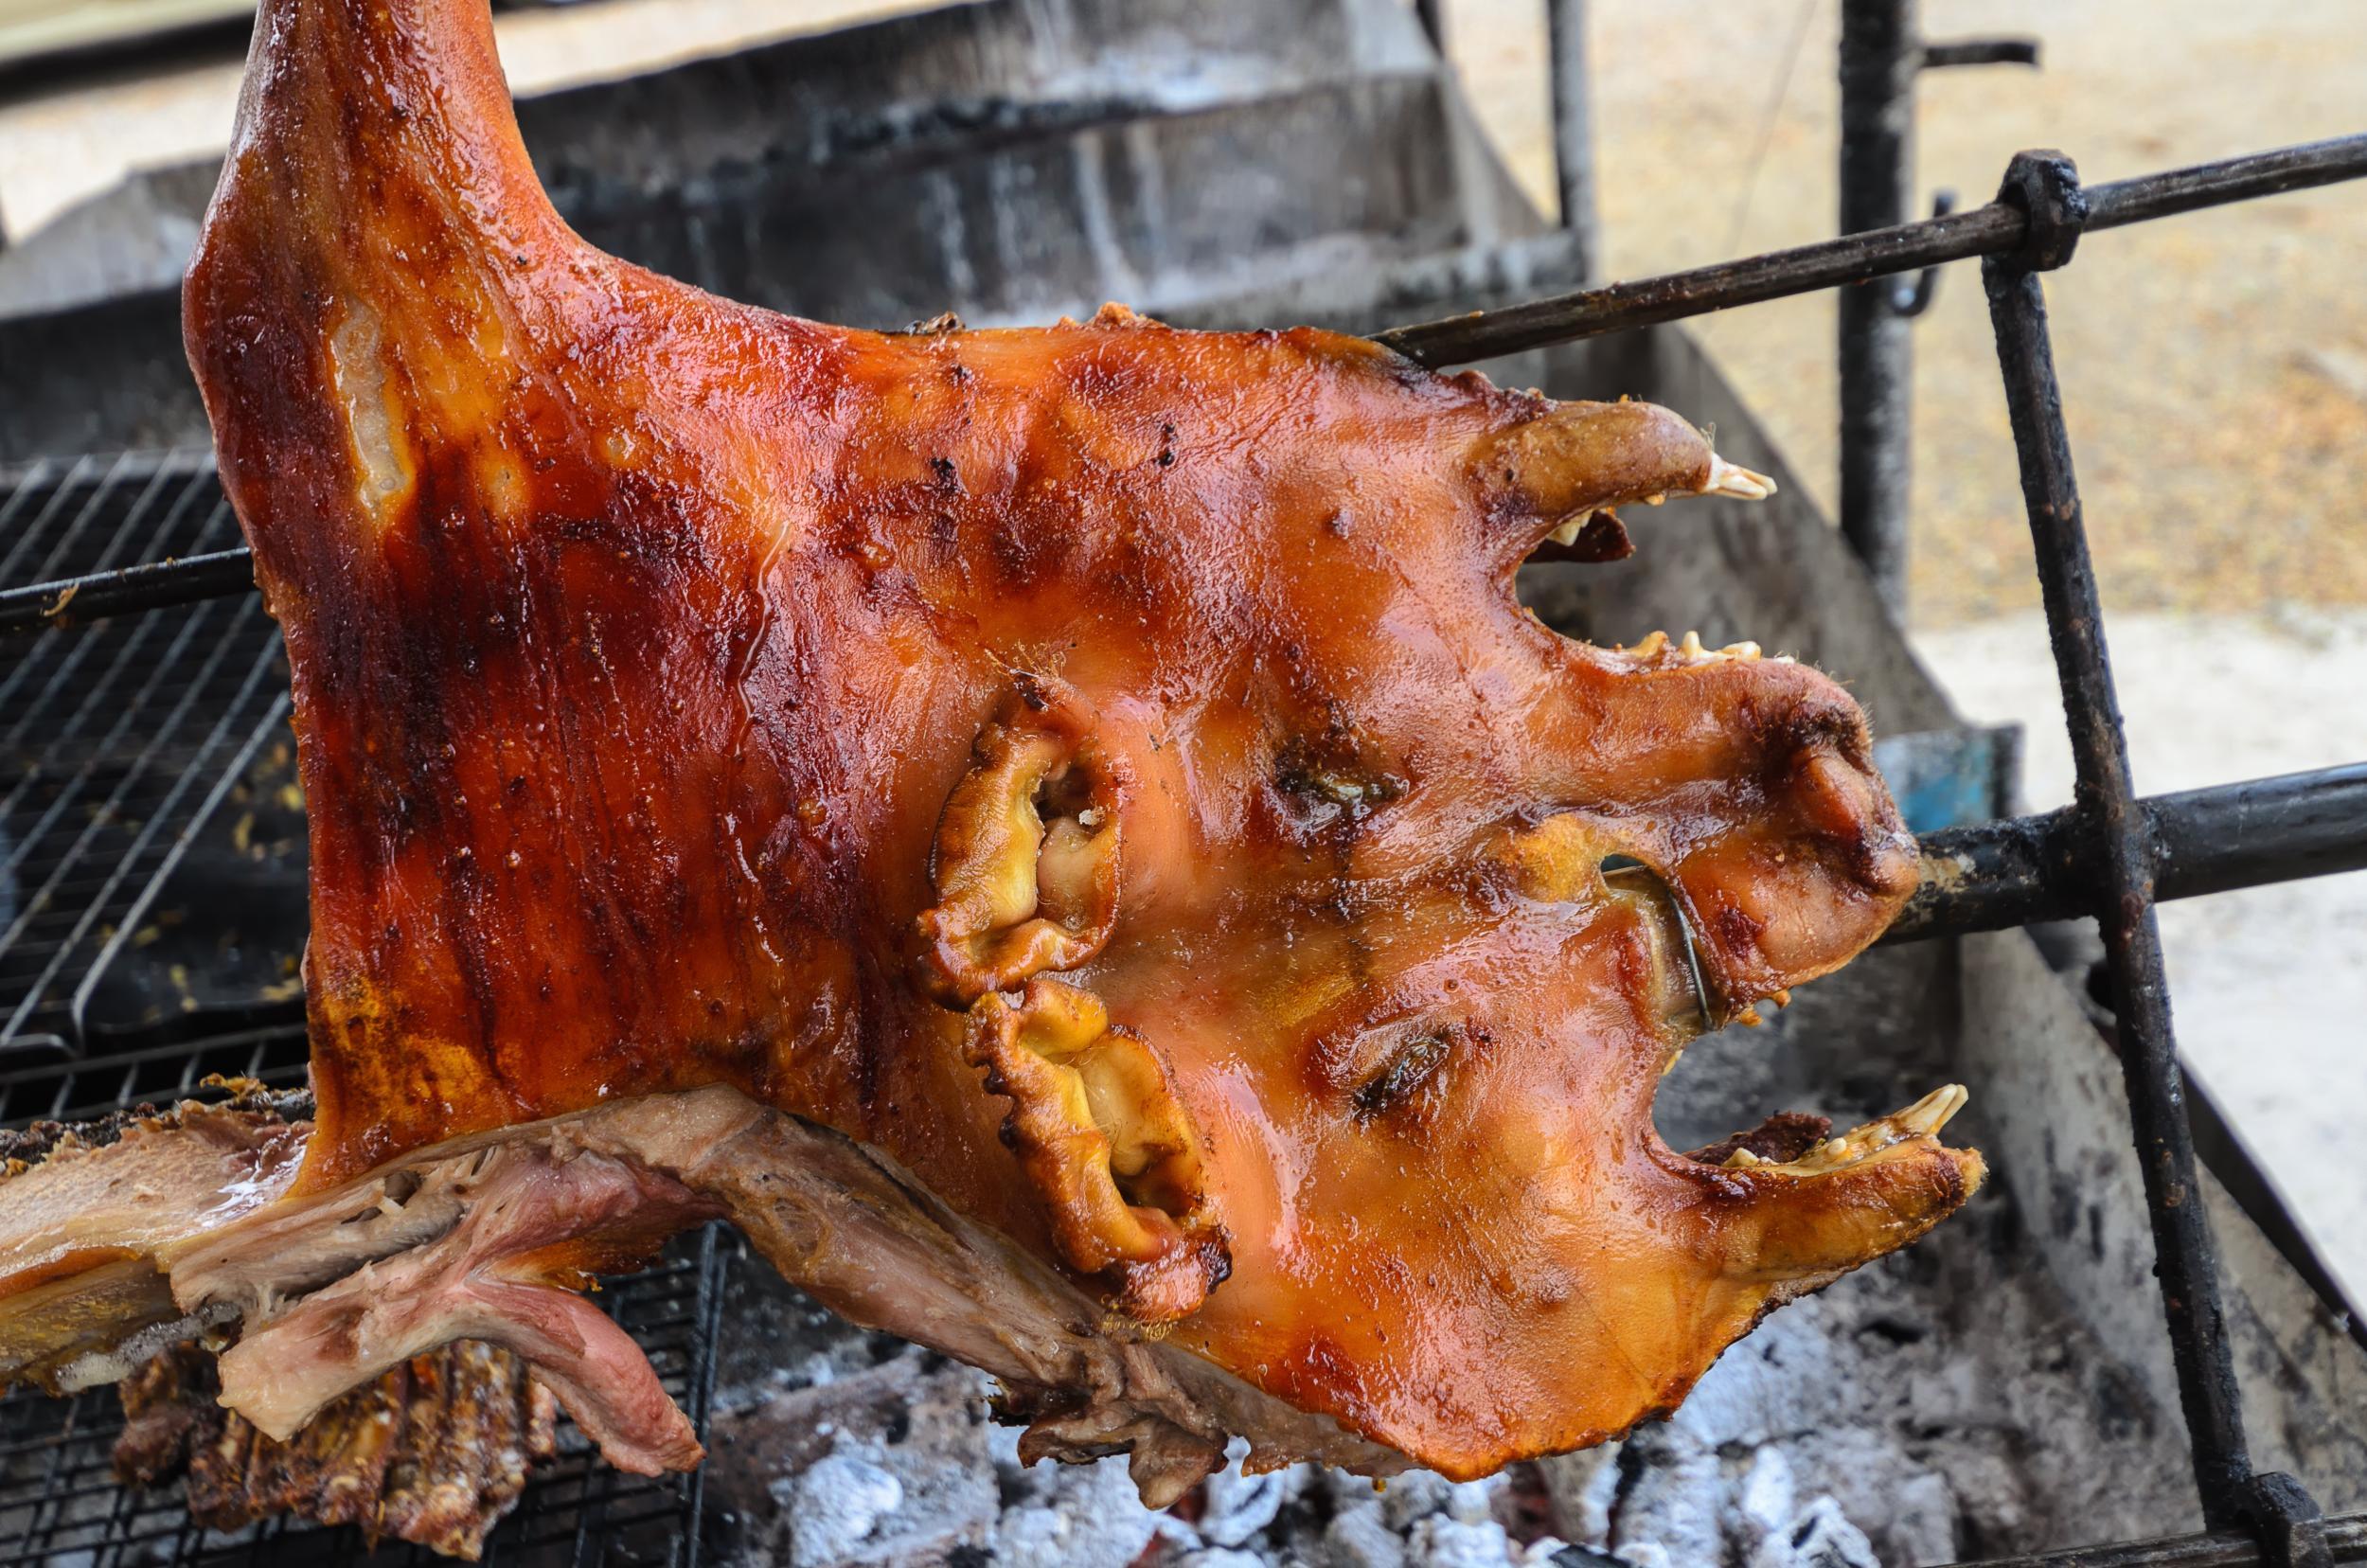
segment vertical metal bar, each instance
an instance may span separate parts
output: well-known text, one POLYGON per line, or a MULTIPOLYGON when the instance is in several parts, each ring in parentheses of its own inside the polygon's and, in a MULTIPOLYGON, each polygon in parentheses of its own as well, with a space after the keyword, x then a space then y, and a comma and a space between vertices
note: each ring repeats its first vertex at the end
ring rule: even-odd
POLYGON ((2134 793, 2052 355, 2045 302, 2038 276, 2008 260, 1989 257, 1983 269, 2076 771, 2075 803, 2097 845, 2098 915, 2112 982, 2120 1054, 2152 1226, 2161 1288, 2204 1519, 2211 1529, 2239 1523, 2239 1489, 2251 1476, 2240 1399, 2221 1310, 2211 1229, 2204 1208, 2173 1034, 2153 900, 2153 862, 2134 793))
MULTIPOLYGON (((1865 565, 1893 618, 1903 619, 1906 605, 1912 354, 1909 321, 1894 309, 1892 285, 1878 281, 1844 288, 1839 294, 1840 441, 1840 526, 1865 565)), ((1914 0, 1842 0, 1840 57, 1841 105, 1840 227, 1843 235, 1900 224, 1907 220, 1911 182, 1914 85, 1921 60, 1914 0)))
POLYGON ((1547 0, 1551 99, 1560 224, 1572 239, 1582 281, 1594 276, 1599 266, 1594 152, 1590 108, 1591 80, 1587 62, 1587 0, 1547 0))
POLYGON ((1433 49, 1444 58, 1447 51, 1447 44, 1443 12, 1444 0, 1414 0, 1417 20, 1433 49))

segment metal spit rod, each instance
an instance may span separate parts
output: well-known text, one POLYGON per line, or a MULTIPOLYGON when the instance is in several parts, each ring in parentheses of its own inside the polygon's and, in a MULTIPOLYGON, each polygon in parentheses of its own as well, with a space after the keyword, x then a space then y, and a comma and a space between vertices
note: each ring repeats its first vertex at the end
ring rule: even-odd
MULTIPOLYGON (((2179 900, 2367 867, 2367 762, 2146 798, 2136 802, 2142 842, 2150 848, 2155 900, 2179 900)), ((1898 942, 2010 928, 2091 914, 2094 843, 2074 806, 2038 815, 2003 819, 1929 834, 1922 839, 1923 874, 1920 885, 1882 940, 1898 942)))
MULTIPOLYGON (((1958 1568, 2274 1568, 2258 1541, 2238 1532, 2220 1532, 2115 1545, 2096 1546, 1963 1563, 1958 1568)), ((2367 1514, 2352 1514, 2327 1519, 2324 1523, 2329 1563, 2367 1563, 2367 1514)))
MULTIPOLYGON (((2010 205, 1994 202, 1980 207, 1688 271, 1397 328, 1377 334, 1377 340, 1429 366, 1463 364, 1899 274, 1972 257, 2007 253, 2020 248, 2029 231, 2026 216, 2010 205)), ((2098 185, 2087 189, 2090 232, 2367 175, 2367 133, 2098 185)))
MULTIPOLYGON (((1865 566, 1887 611, 1903 622, 1907 597, 1911 462, 1912 320, 1929 306, 1938 276, 1936 266, 1890 288, 1847 288, 1837 296, 1840 400, 1838 524, 1865 566)), ((1918 79, 1926 70, 2003 63, 2037 64, 2038 45, 2028 39, 1982 39, 1926 45, 1919 29, 1920 0, 1842 0, 1840 42, 1840 233, 1846 235, 1899 225, 1910 216, 1914 189, 1915 97, 1918 79)), ((1955 210, 1952 191, 1935 194, 1934 217, 1955 210)))
POLYGON ((2125 1082, 2155 1240, 2157 1269, 2205 1524, 2231 1528, 2243 1518, 2238 1491, 2252 1477, 2238 1389, 2214 1268, 2214 1241, 2198 1189, 2198 1166, 2167 1000, 2164 961, 2154 906, 2154 864, 2135 794, 2056 378, 2040 272, 2068 261, 2086 210, 2067 159, 2025 152, 2015 159, 2004 189, 2026 213, 2030 241, 2016 258, 1987 258, 1983 268, 2046 616, 2058 671, 2076 775, 2074 812, 2098 844, 2091 862, 2091 904, 2105 942, 2125 1082))

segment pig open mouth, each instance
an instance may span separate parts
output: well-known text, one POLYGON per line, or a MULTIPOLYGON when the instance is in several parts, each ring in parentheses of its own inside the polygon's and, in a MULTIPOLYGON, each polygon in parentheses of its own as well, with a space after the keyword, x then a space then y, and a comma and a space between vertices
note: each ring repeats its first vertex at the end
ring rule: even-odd
POLYGON ((685 1468, 700 1448, 635 1350, 574 1288, 719 1214, 823 1302, 994 1372, 1034 1455, 1130 1452, 1147 1500, 1171 1501, 1248 1435, 1260 1464, 1308 1457, 1379 1474, 1416 1462, 1459 1477, 1606 1438, 1667 1407, 1768 1309, 1920 1236, 1978 1186, 1980 1158, 1938 1145, 1956 1088, 1840 1137, 1792 1117, 1688 1158, 1652 1131, 1653 1086, 1698 1030, 1843 964, 1883 931, 1914 883, 1916 861, 1847 693, 1805 666, 1687 637, 1605 650, 1556 635, 1518 608, 1512 574, 1540 548, 1603 559, 1628 547, 1615 508, 1768 489, 1677 416, 1643 403, 1552 403, 1326 332, 1178 332, 1118 310, 1039 330, 858 332, 731 305, 591 251, 550 210, 518 142, 483 0, 264 0, 235 144, 185 294, 187 335, 229 489, 289 647, 311 840, 311 1117, 252 1102, 181 1110, 101 1146, 74 1140, 0 1184, 0 1372, 80 1385, 173 1338, 239 1331, 221 1362, 222 1400, 276 1436, 396 1362, 460 1338, 514 1351, 624 1468, 685 1468))

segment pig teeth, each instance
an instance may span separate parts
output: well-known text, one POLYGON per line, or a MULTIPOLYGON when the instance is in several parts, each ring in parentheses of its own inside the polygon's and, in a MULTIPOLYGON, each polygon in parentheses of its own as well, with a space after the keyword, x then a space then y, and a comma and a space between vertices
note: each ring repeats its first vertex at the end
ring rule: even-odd
POLYGON ((1762 500, 1773 494, 1777 488, 1775 481, 1771 477, 1731 463, 1713 454, 1709 480, 1700 493, 1751 500, 1762 500))
MULTIPOLYGON (((1675 658, 1687 666, 1724 662, 1753 662, 1762 658, 1764 652, 1758 643, 1747 640, 1732 643, 1714 650, 1707 647, 1697 631, 1687 631, 1681 642, 1672 645, 1675 658)), ((1665 633, 1655 631, 1634 645, 1621 650, 1629 656, 1640 659, 1659 659, 1672 652, 1671 641, 1665 633)))
POLYGON ((1934 1135, 1968 1102, 1968 1092, 1962 1084, 1951 1084, 1933 1091, 1889 1119, 1904 1129, 1907 1136, 1934 1135))
POLYGON ((1805 1177, 1827 1174, 1853 1165, 1911 1139, 1936 1135, 1968 1100, 1968 1094, 1963 1085, 1950 1084, 1934 1091, 1906 1108, 1839 1136, 1819 1142, 1793 1162, 1772 1162, 1740 1149, 1724 1162, 1725 1167, 1805 1177))

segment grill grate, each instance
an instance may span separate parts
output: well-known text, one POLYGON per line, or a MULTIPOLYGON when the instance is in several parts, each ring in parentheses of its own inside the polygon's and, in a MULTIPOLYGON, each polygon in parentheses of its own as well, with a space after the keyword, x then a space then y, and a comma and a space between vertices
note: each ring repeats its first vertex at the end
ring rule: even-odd
MULTIPOLYGON (((53 627, 13 648, 0 673, 0 1058, 64 1054, 81 1042, 80 1002, 226 782, 287 715, 286 674, 278 636, 258 599, 251 596, 73 628, 53 627)), ((226 548, 237 543, 237 526, 207 454, 180 454, 39 464, 0 481, 0 587, 119 569, 226 548)))
MULTIPOLYGON (((158 900, 220 806, 262 769, 268 745, 286 739, 287 672, 277 633, 253 595, 44 631, 11 645, 0 666, 0 1127, 43 1120, 84 1121, 142 1103, 208 1097, 214 1075, 293 1088, 304 1082, 308 1044, 300 1025, 168 1039, 184 1019, 151 1020, 123 1049, 88 1011, 95 990, 154 937, 158 900)), ((177 1478, 148 1493, 118 1487, 110 1461, 123 1416, 111 1387, 59 1401, 23 1391, 0 1398, 0 1559, 17 1565, 421 1564, 443 1560, 418 1549, 276 1518, 228 1535, 202 1529, 187 1517, 177 1478)), ((39 464, 0 476, 0 589, 188 559, 238 545, 238 529, 208 454, 167 454, 39 464)), ((487 1562, 524 1564, 695 1564, 700 1478, 644 1479, 613 1470, 562 1421, 560 1458, 539 1471, 487 1544, 487 1562)), ((596 1299, 642 1344, 668 1391, 703 1434, 712 1378, 722 1263, 711 1230, 681 1241, 658 1269, 611 1281, 596 1299)))
MULTIPOLYGON (((231 1564, 326 1566, 345 1562, 389 1568, 445 1562, 423 1549, 389 1542, 371 1552, 364 1536, 350 1527, 330 1530, 276 1518, 229 1535, 201 1529, 186 1514, 177 1479, 147 1493, 117 1486, 111 1470, 112 1446, 124 1422, 113 1388, 98 1388, 61 1400, 25 1390, 0 1397, 0 1559, 20 1568, 227 1568, 231 1564)), ((651 1479, 624 1474, 601 1463, 580 1434, 561 1420, 559 1459, 536 1472, 516 1507, 488 1540, 484 1561, 535 1568, 696 1567, 700 1474, 651 1479)), ((207 1096, 202 1080, 212 1072, 251 1076, 283 1087, 303 1081, 306 1041, 300 1028, 276 1028, 0 1076, 0 1126, 45 1118, 80 1120, 139 1102, 207 1096)), ((713 1226, 678 1241, 660 1267, 607 1281, 595 1299, 634 1336, 698 1432, 704 1434, 713 1381, 725 1255, 713 1226)))

